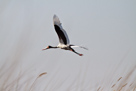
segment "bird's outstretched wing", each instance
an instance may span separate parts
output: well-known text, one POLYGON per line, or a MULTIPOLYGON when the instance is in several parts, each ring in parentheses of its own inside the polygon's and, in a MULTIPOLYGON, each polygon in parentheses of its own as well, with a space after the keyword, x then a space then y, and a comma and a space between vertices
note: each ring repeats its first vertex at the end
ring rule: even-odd
POLYGON ((66 44, 65 45, 69 44, 69 40, 68 36, 66 32, 62 27, 58 17, 55 15, 53 17, 54 27, 57 34, 59 38, 59 42, 62 44, 66 44))

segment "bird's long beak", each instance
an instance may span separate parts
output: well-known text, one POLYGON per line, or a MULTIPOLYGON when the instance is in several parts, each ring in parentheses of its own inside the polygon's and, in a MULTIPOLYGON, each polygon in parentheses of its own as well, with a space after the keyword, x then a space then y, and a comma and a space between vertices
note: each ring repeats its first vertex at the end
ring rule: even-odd
POLYGON ((41 50, 46 50, 50 48, 48 47, 41 50))
POLYGON ((45 48, 41 50, 46 50, 48 48, 45 48))

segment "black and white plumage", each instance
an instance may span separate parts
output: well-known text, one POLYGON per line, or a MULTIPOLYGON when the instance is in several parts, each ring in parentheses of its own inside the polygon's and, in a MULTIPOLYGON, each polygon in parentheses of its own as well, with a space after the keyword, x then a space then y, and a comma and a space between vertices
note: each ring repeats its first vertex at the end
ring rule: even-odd
POLYGON ((53 19, 54 27, 59 39, 60 44, 59 42, 58 46, 52 47, 54 46, 49 46, 46 48, 42 50, 45 50, 51 48, 60 48, 65 50, 69 50, 79 55, 80 56, 84 55, 79 53, 78 53, 72 48, 74 47, 78 47, 86 49, 85 47, 77 46, 69 44, 70 42, 68 36, 66 32, 62 27, 59 19, 55 14, 53 17, 53 19))

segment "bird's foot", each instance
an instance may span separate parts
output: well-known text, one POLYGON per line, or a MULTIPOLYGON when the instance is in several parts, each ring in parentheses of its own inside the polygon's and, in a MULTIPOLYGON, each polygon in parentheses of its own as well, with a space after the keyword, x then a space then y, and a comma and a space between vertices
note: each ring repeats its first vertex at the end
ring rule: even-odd
POLYGON ((83 56, 83 54, 79 54, 79 56, 83 56))

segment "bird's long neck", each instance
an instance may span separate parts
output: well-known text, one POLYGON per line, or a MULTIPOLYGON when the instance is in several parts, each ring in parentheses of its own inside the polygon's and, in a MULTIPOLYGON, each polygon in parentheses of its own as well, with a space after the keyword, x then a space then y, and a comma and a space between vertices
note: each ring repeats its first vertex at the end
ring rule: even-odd
POLYGON ((56 46, 52 46, 49 48, 59 48, 56 46))

